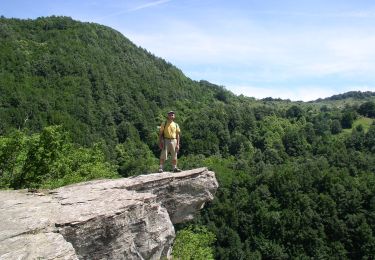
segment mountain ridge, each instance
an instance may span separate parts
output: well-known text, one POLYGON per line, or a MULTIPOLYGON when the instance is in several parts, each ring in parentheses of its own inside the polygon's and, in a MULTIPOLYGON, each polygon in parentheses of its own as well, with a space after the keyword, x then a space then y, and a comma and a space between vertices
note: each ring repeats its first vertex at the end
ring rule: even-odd
MULTIPOLYGON (((280 102, 284 100, 269 98, 259 100, 249 97, 237 96, 224 88, 203 80, 199 82, 190 79, 184 75, 182 71, 163 59, 155 56, 146 50, 137 46, 119 32, 109 27, 94 23, 80 22, 68 17, 51 16, 28 20, 0 18, 1 53, 0 58, 1 71, 0 88, 3 94, 0 100, 0 115, 3 119, 0 125, 0 133, 5 133, 9 128, 27 129, 39 132, 43 127, 53 124, 62 124, 71 132, 75 141, 81 144, 88 145, 103 139, 110 147, 125 140, 124 132, 129 131, 127 122, 133 125, 142 140, 152 147, 155 139, 155 126, 159 124, 167 110, 178 110, 180 120, 184 121, 196 107, 204 107, 207 103, 220 102, 228 103, 231 99, 244 100, 249 104, 260 105, 265 101, 280 102)), ((336 96, 345 97, 350 95, 340 94, 319 101, 330 100, 336 96)))
MULTIPOLYGON (((0 19, 1 52, 0 56, 1 74, 0 87, 2 91, 0 113, 3 119, 0 128, 3 133, 10 128, 25 128, 39 132, 43 126, 54 124, 64 124, 72 134, 77 142, 87 145, 104 138, 105 142, 114 145, 114 140, 125 139, 116 132, 121 123, 131 122, 136 128, 143 140, 153 138, 154 129, 168 109, 177 108, 184 114, 181 110, 193 106, 191 99, 198 103, 214 98, 216 89, 212 87, 206 88, 204 83, 195 82, 185 77, 179 69, 162 59, 156 57, 145 50, 136 46, 120 33, 108 27, 91 23, 81 23, 66 17, 47 17, 34 20, 0 19)), ((225 91, 218 87, 218 91, 225 91)))

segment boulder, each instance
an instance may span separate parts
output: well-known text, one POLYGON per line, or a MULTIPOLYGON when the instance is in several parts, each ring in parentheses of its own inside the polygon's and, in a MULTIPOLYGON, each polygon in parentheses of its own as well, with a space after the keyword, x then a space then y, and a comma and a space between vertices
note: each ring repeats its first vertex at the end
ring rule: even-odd
POLYGON ((0 259, 158 259, 169 256, 171 248, 175 235, 173 224, 191 220, 196 212, 203 207, 205 202, 212 200, 218 185, 214 173, 202 168, 176 173, 165 172, 112 180, 98 180, 62 187, 54 190, 29 192, 25 190, 17 191, 0 191, 0 254, 0 259))

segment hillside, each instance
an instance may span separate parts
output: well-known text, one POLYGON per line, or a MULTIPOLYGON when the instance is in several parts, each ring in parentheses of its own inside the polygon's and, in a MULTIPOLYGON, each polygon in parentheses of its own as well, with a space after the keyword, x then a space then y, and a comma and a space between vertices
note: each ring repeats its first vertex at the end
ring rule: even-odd
POLYGON ((181 150, 179 154, 179 166, 183 169, 205 166, 216 173, 219 185, 216 197, 192 223, 192 227, 178 226, 178 230, 187 228, 189 232, 206 230, 216 238, 214 253, 216 259, 331 259, 370 259, 375 251, 375 103, 372 93, 357 93, 314 102, 295 102, 270 98, 262 100, 235 95, 221 87, 202 80, 198 82, 190 80, 176 67, 136 46, 122 35, 110 28, 96 24, 78 22, 66 17, 51 17, 32 20, 7 19, 2 17, 0 21, 0 178, 0 187, 8 189, 33 188, 52 188, 86 180, 136 175, 153 172, 158 168, 157 126, 164 121, 166 111, 174 109, 182 131, 181 150))
POLYGON ((317 100, 317 101, 328 100, 342 100, 351 98, 359 100, 367 99, 375 97, 375 92, 368 91, 364 92, 358 91, 352 91, 341 94, 335 95, 334 95, 330 97, 322 99, 317 100))
POLYGON ((1 92, 0 109, 1 122, 0 133, 6 133, 10 128, 25 129, 35 132, 48 125, 61 124, 72 134, 74 141, 84 145, 88 145, 103 139, 107 145, 112 147, 126 139, 125 132, 129 122, 135 126, 141 138, 151 146, 154 141, 156 127, 164 117, 166 110, 174 108, 182 115, 189 112, 192 107, 198 107, 200 103, 214 102, 216 93, 223 91, 218 87, 205 82, 197 83, 185 77, 181 71, 169 63, 136 46, 118 32, 110 28, 96 24, 78 22, 66 17, 51 17, 32 20, 0 19, 0 64, 1 68, 0 87, 1 92))
POLYGON ((334 95, 330 97, 322 99, 316 99, 318 100, 308 102, 308 103, 313 104, 320 106, 324 106, 335 107, 344 108, 350 106, 356 106, 358 107, 365 102, 375 102, 375 92, 365 91, 367 92, 355 91, 351 91, 342 94, 334 95))

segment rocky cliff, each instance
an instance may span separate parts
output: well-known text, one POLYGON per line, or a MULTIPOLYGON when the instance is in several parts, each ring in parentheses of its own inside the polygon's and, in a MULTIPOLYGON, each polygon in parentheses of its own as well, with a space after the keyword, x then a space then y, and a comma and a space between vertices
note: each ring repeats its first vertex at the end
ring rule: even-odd
POLYGON ((25 191, 0 191, 0 259, 159 259, 164 256, 168 256, 175 236, 173 224, 183 222, 192 219, 195 213, 204 206, 205 202, 212 200, 218 185, 214 173, 209 171, 205 167, 178 173, 162 173, 144 175, 130 178, 111 180, 97 180, 63 187, 55 190, 31 192, 25 191))

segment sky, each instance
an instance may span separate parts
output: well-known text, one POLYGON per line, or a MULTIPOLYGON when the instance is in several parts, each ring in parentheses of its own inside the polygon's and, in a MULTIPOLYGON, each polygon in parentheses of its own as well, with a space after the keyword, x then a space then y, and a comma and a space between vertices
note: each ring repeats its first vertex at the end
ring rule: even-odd
POLYGON ((108 26, 120 32, 132 42, 178 67, 185 75, 194 80, 205 80, 224 87, 236 94, 258 98, 268 97, 307 101, 352 91, 375 91, 375 1, 367 0, 136 0, 0 0, 0 14, 8 18, 34 18, 55 15, 68 16, 83 22, 93 22, 108 26))

